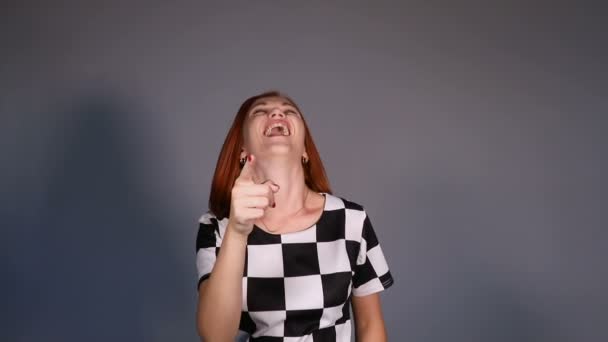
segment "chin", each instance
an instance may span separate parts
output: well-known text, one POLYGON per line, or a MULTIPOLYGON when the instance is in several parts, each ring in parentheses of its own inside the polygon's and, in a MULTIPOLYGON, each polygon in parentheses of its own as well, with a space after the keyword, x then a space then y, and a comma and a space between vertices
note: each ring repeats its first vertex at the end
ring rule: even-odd
POLYGON ((282 155, 286 156, 294 153, 295 152, 291 145, 287 144, 274 144, 270 146, 269 146, 265 149, 264 154, 269 155, 282 155))
POLYGON ((269 144, 266 144, 267 149, 272 150, 277 150, 275 151, 283 150, 288 151, 292 150, 292 146, 291 143, 287 142, 288 141, 282 142, 277 141, 269 144))

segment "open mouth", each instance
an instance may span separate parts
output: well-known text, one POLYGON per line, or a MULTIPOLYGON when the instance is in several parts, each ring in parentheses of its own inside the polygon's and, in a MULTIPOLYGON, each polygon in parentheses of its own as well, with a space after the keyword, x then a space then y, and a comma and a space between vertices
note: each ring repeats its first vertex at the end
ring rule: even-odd
POLYGON ((264 132, 264 136, 268 137, 279 136, 288 136, 291 134, 287 125, 281 122, 276 122, 268 126, 264 132))

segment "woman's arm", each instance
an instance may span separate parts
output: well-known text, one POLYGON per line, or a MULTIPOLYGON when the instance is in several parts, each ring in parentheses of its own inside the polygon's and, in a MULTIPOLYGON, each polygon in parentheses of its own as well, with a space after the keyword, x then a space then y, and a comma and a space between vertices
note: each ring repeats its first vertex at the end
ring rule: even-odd
POLYGON ((356 342, 383 342, 387 341, 387 337, 383 318, 379 293, 376 293, 360 297, 356 296, 352 296, 352 303, 355 322, 355 326, 356 342))
POLYGON ((197 314, 197 327, 199 335, 209 342, 234 340, 238 330, 240 319, 242 303, 242 281, 244 266, 247 241, 247 236, 235 232, 228 227, 214 267, 209 278, 201 283, 199 290, 199 296, 197 314))
POLYGON ((248 160, 243 167, 231 191, 231 205, 229 219, 218 255, 209 278, 201 283, 199 290, 199 297, 197 315, 197 328, 200 336, 208 342, 227 341, 233 341, 238 331, 242 308, 242 281, 246 257, 247 239, 253 228, 255 220, 262 217, 270 204, 274 202, 274 193, 279 190, 278 186, 271 182, 256 184, 254 180, 255 157, 249 154, 248 160))

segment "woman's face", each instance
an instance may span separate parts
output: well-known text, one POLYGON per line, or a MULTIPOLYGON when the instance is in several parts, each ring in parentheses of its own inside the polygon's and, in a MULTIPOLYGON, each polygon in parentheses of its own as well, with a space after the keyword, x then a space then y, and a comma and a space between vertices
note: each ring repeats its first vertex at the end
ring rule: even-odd
POLYGON ((294 159, 299 161, 301 157, 305 155, 304 138, 305 140, 305 129, 301 114, 291 102, 281 97, 269 97, 256 100, 253 104, 248 112, 243 126, 244 148, 242 155, 249 153, 256 155, 257 158, 279 154, 286 155, 292 155, 294 159))

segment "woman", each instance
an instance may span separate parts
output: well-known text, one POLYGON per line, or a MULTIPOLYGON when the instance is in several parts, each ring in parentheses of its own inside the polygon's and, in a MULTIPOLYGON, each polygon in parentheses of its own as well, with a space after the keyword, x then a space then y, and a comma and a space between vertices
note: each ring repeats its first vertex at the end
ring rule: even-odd
POLYGON ((392 278, 368 216, 360 205, 332 194, 318 153, 307 125, 297 105, 287 96, 278 92, 267 92, 248 99, 242 104, 229 131, 218 160, 211 188, 209 211, 201 217, 197 239, 197 266, 199 278, 199 295, 197 315, 198 333, 207 341, 233 341, 238 331, 248 332, 251 341, 350 341, 351 325, 349 308, 352 303, 357 341, 386 341, 386 335, 378 292, 392 285, 392 278))

